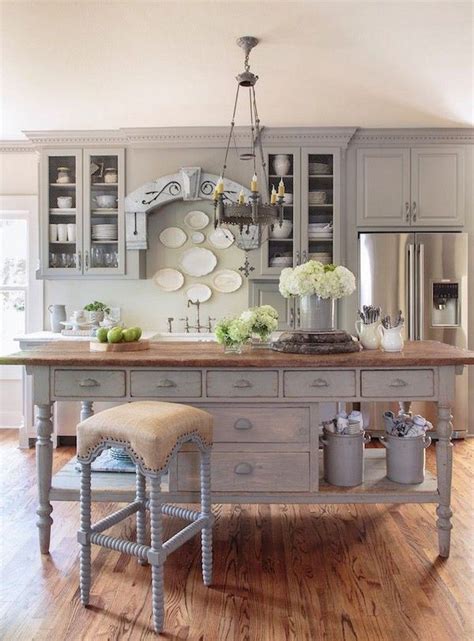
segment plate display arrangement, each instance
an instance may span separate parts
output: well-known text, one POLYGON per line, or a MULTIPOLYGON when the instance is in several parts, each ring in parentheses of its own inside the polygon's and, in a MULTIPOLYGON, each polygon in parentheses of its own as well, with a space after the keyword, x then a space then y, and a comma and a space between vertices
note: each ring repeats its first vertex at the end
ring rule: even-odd
POLYGON ((183 274, 179 271, 175 269, 169 268, 163 268, 156 272, 153 278, 154 283, 163 291, 167 292, 171 292, 179 290, 183 286, 184 282, 184 278, 183 274))
POLYGON ((178 248, 182 246, 186 242, 187 238, 187 234, 181 228, 177 227, 170 227, 163 229, 159 236, 159 240, 165 247, 170 248, 178 248))
POLYGON ((194 210, 187 213, 184 218, 184 222, 186 226, 195 231, 198 231, 203 229, 208 225, 210 221, 209 217, 204 211, 194 210))
POLYGON ((230 247, 234 242, 235 238, 231 231, 225 228, 219 227, 211 232, 208 237, 209 241, 215 248, 220 249, 226 249, 230 247))
POLYGON ((197 277, 206 275, 210 273, 215 269, 217 262, 217 258, 214 253, 210 250, 203 248, 194 247, 185 251, 181 257, 179 266, 188 275, 197 277))
POLYGON ((231 293, 236 291, 242 286, 242 278, 241 274, 233 270, 227 269, 222 269, 215 273, 212 279, 212 283, 216 291, 223 293, 231 293))
POLYGON ((204 284, 194 284, 189 287, 186 291, 186 295, 188 300, 190 300, 194 303, 198 302, 203 303, 210 299, 212 295, 212 291, 210 287, 204 284))

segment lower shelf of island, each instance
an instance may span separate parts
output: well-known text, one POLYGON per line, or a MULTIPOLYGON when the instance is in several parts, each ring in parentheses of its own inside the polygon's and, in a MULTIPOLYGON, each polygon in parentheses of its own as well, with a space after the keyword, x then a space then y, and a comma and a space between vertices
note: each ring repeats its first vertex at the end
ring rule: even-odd
MULTIPOLYGON (((322 477, 322 452, 320 452, 320 472, 319 491, 295 493, 271 493, 253 492, 225 493, 213 492, 213 503, 293 503, 298 504, 411 503, 437 503, 439 499, 436 475, 426 470, 424 483, 413 485, 398 484, 386 478, 385 451, 380 449, 367 449, 365 453, 364 482, 357 487, 339 487, 328 484, 322 477)), ((133 501, 135 494, 135 474, 128 472, 92 472, 92 501, 125 502, 133 501)), ((50 500, 79 501, 80 474, 77 468, 75 457, 53 476, 50 500)), ((170 502, 187 503, 199 502, 199 492, 169 492, 168 479, 165 475, 162 484, 162 491, 167 493, 166 500, 170 502)))

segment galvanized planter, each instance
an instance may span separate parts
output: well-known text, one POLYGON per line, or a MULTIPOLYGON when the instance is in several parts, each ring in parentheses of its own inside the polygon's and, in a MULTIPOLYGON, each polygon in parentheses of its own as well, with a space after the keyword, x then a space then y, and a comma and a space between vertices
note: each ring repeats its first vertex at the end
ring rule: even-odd
POLYGON ((418 437, 400 437, 387 434, 378 438, 387 450, 386 455, 387 477, 393 481, 402 484, 418 484, 423 482, 425 471, 425 451, 431 443, 431 438, 425 434, 418 437))
POLYGON ((320 440, 323 444, 324 458, 324 477, 326 481, 332 485, 346 487, 352 487, 362 484, 363 480, 363 473, 364 465, 363 461, 364 445, 370 441, 370 435, 363 432, 359 434, 349 435, 337 434, 324 430, 324 437, 320 440))

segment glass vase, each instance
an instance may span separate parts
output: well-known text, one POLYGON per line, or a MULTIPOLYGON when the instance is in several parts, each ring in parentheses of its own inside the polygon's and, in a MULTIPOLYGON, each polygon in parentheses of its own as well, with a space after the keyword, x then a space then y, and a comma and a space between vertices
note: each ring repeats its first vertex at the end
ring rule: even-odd
POLYGON ((272 339, 271 334, 262 336, 257 334, 252 334, 250 342, 251 349, 270 349, 271 347, 272 339))
POLYGON ((227 343, 229 344, 224 344, 224 353, 229 354, 241 354, 243 345, 242 343, 227 343))
POLYGON ((300 296, 300 330, 323 331, 335 330, 335 300, 330 298, 328 299, 323 299, 315 295, 300 296))

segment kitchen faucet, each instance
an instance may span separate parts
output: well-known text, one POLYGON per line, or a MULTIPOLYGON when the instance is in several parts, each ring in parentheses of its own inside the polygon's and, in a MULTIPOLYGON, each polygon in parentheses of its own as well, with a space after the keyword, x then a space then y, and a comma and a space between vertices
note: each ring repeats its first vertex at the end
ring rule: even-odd
POLYGON ((194 306, 197 308, 196 315, 196 325, 193 326, 189 324, 189 320, 188 316, 179 319, 180 321, 184 321, 184 330, 187 334, 191 330, 195 330, 200 334, 202 329, 207 330, 210 334, 212 331, 212 321, 216 320, 208 315, 208 321, 207 325, 202 325, 200 319, 200 307, 201 303, 199 300, 195 301, 188 299, 187 303, 187 307, 194 306))

